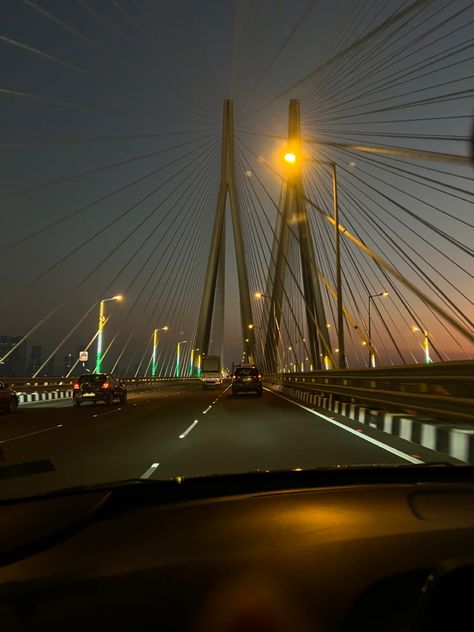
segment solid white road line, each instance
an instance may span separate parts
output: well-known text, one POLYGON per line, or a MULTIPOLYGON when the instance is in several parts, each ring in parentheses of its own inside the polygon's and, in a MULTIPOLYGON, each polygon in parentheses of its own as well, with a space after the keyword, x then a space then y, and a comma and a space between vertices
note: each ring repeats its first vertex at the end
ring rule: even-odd
POLYGON ((301 408, 306 411, 319 417, 330 423, 355 436, 374 445, 411 463, 418 464, 425 463, 420 459, 416 458, 386 444, 349 427, 344 424, 333 419, 327 416, 279 394, 272 391, 271 389, 265 388, 269 392, 301 408))
POLYGON ((185 430, 185 432, 180 435, 179 436, 180 439, 184 439, 192 430, 198 423, 199 419, 195 419, 191 425, 185 430))
POLYGON ((20 439, 25 438, 42 433, 57 429, 63 427, 63 423, 58 425, 50 427, 44 429, 21 435, 9 439, 1 440, 0 439, 0 444, 2 444, 6 443, 20 439))
POLYGON ((159 463, 154 463, 139 477, 142 479, 148 479, 156 470, 159 466, 159 463))

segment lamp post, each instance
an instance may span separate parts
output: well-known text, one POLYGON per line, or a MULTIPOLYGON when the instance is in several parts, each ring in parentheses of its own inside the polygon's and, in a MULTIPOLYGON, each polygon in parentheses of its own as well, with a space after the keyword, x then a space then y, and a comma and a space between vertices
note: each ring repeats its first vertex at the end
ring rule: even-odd
POLYGON ((415 326, 413 326, 412 331, 415 332, 419 331, 423 333, 424 339, 423 346, 425 357, 425 363, 428 364, 432 363, 432 360, 430 356, 428 331, 424 329, 420 329, 419 327, 415 326))
MULTIPOLYGON (((190 359, 190 377, 193 377, 194 369, 194 353, 200 350, 199 348, 193 348, 192 350, 191 348, 190 359)), ((198 373, 199 373, 200 367, 200 353, 198 356, 198 373)), ((200 377, 200 374, 197 376, 200 377)))
POLYGON ((152 377, 156 377, 157 360, 156 355, 157 357, 158 337, 158 331, 168 331, 169 327, 165 326, 161 328, 155 328, 153 332, 153 338, 152 361, 152 372, 151 370, 152 377))
MULTIPOLYGON (((275 304, 273 301, 273 318, 275 326, 275 333, 279 334, 280 330, 278 321, 277 321, 275 308, 275 304)), ((272 303, 272 297, 269 295, 260 292, 256 292, 254 296, 258 300, 265 299, 269 299, 272 303)), ((277 344, 276 352, 276 356, 278 356, 278 346, 277 344)), ((266 360, 265 351, 263 351, 264 360, 266 360)), ((262 331, 262 347, 263 345, 263 329, 262 331)), ((278 373, 278 366, 277 371, 278 373)))
MULTIPOLYGON (((341 256, 339 222, 339 213, 336 163, 333 161, 329 161, 317 159, 309 159, 312 162, 331 167, 332 181, 333 205, 333 217, 335 229, 335 248, 336 270, 336 292, 337 312, 338 346, 340 350, 339 357, 339 368, 345 368, 346 364, 345 349, 343 312, 342 287, 341 256)), ((324 360, 325 369, 331 368, 331 364, 329 356, 325 355, 324 360)), ((296 158, 292 161, 287 159, 286 153, 284 159, 288 162, 295 162, 296 158)))
POLYGON ((381 297, 385 297, 389 295, 389 293, 383 290, 382 292, 374 294, 369 295, 368 300, 368 339, 369 361, 369 367, 375 368, 375 353, 372 342, 371 329, 371 303, 374 298, 381 297))
POLYGON ((251 330, 257 330, 257 328, 260 332, 260 343, 262 355, 262 366, 264 363, 264 354, 263 335, 263 331, 261 326, 259 326, 252 324, 248 324, 248 329, 251 330))
POLYGON ((177 343, 176 363, 176 377, 179 378, 180 376, 180 345, 189 342, 186 340, 182 340, 177 343))
POLYGON ((105 302, 112 301, 123 301, 123 295, 117 295, 106 299, 102 299, 99 304, 99 317, 98 324, 97 345, 96 364, 95 368, 94 373, 100 373, 101 371, 102 356, 103 338, 103 330, 105 326, 106 321, 105 312, 105 302))

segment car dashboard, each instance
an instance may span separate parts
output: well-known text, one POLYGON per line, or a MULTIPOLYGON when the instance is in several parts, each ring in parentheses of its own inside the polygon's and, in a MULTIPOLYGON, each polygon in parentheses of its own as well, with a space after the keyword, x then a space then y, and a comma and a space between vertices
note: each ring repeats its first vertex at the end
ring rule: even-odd
POLYGON ((82 490, 1 504, 0 630, 146 629, 179 630, 379 630, 383 631, 469 629, 470 594, 474 581, 474 482, 471 468, 432 468, 423 475, 413 467, 395 472, 343 472, 312 478, 306 473, 292 474, 290 489, 278 489, 279 483, 261 473, 253 481, 227 477, 206 489, 203 480, 174 481, 169 485, 136 485, 82 490))

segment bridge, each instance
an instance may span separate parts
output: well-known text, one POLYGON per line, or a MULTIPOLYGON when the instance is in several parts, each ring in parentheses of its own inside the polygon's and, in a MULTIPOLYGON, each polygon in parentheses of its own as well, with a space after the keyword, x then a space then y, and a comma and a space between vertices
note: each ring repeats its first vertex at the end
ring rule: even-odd
MULTIPOLYGON (((474 462, 473 196, 471 141, 472 93, 472 2, 453 4, 416 0, 378 11, 367 6, 357 19, 353 8, 337 15, 336 37, 313 59, 301 56, 301 68, 286 69, 293 45, 302 54, 305 29, 318 26, 318 4, 312 1, 300 13, 280 7, 275 18, 275 30, 286 12, 292 26, 275 47, 267 37, 265 8, 237 0, 231 75, 227 95, 208 100, 218 82, 204 46, 196 44, 202 76, 172 86, 181 97, 168 111, 122 100, 121 86, 108 65, 85 68, 39 44, 33 46, 15 36, 3 36, 2 43, 16 64, 32 59, 42 73, 53 63, 63 73, 83 74, 105 102, 2 87, 1 100, 21 112, 0 147, 12 158, 7 170, 16 183, 20 164, 37 169, 0 195, 9 222, 0 245, 5 281, 0 338, 0 381, 16 390, 20 405, 15 415, 0 417, 0 476, 12 494, 126 478, 153 478, 281 467, 298 468, 369 463, 474 462), (256 364, 263 375, 264 398, 230 397, 230 383, 211 393, 199 387, 204 358, 218 355, 229 374, 236 364, 256 364), (72 407, 72 388, 77 375, 102 372, 118 375, 129 391, 128 405, 72 407), (271 54, 253 69, 248 57, 260 47, 271 54), (96 83, 109 80, 116 102, 110 104, 96 83), (39 124, 50 107, 59 120, 45 122, 45 135, 39 124), (277 80, 281 63, 287 81, 277 80)), ((87 47, 99 44, 87 29, 89 19, 108 32, 112 47, 144 30, 143 55, 157 47, 139 11, 125 10, 120 2, 101 13, 90 10, 75 25, 33 2, 24 2, 23 14, 45 22, 59 40, 66 30, 87 47)), ((126 58, 128 80, 141 68, 126 58)))

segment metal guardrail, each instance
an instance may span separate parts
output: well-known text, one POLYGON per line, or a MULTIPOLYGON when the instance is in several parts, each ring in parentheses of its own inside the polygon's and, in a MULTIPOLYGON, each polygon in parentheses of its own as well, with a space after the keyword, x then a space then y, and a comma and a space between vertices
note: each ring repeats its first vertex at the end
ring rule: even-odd
POLYGON ((368 369, 350 369, 299 373, 267 374, 264 379, 269 382, 322 394, 333 395, 344 401, 375 407, 386 408, 410 414, 423 415, 443 421, 458 422, 474 422, 474 361, 433 363, 428 365, 402 366, 368 369))

